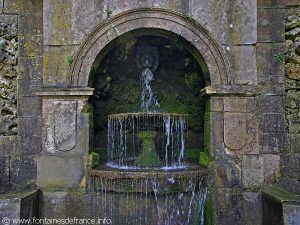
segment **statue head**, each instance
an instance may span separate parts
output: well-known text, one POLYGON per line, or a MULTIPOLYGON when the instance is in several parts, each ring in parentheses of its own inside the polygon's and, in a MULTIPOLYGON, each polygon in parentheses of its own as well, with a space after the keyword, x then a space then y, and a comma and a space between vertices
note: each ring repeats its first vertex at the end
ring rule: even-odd
POLYGON ((151 69, 152 72, 156 71, 157 67, 158 67, 159 61, 158 49, 155 47, 142 46, 137 48, 136 61, 138 68, 142 70, 147 69, 145 68, 151 69))

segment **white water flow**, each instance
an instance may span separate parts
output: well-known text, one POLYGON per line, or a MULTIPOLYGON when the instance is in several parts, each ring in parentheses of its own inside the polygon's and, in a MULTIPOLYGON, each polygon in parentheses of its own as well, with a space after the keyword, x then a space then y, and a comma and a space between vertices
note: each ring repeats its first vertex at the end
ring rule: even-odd
POLYGON ((152 108, 155 107, 159 107, 159 104, 156 98, 154 97, 151 86, 151 83, 154 79, 154 75, 151 70, 152 69, 146 68, 142 71, 140 78, 142 88, 141 101, 141 108, 143 112, 151 112, 152 108))
POLYGON ((189 225, 193 224, 204 225, 204 207, 207 196, 207 188, 203 186, 204 177, 192 178, 185 178, 180 181, 181 178, 177 178, 175 183, 166 183, 167 178, 159 178, 153 177, 138 179, 135 181, 130 181, 122 178, 110 179, 94 176, 92 179, 90 205, 89 204, 90 215, 97 218, 111 218, 112 224, 133 225, 175 225, 173 224, 189 225), (175 187, 173 186, 184 187, 177 191, 171 191, 170 187, 175 187))
POLYGON ((161 160, 160 168, 165 170, 185 168, 184 158, 186 131, 186 116, 184 115, 165 113, 126 113, 122 114, 118 114, 110 115, 108 119, 108 161, 107 165, 114 168, 125 169, 137 169, 144 166, 133 164, 137 158, 141 153, 140 140, 138 137, 141 132, 148 131, 155 131, 157 136, 155 140, 156 151, 161 160))

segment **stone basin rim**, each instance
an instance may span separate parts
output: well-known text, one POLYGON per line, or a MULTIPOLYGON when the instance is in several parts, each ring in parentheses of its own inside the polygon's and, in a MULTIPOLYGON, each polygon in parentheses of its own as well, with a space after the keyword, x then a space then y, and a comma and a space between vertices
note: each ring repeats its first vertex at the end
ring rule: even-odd
POLYGON ((166 179, 171 177, 175 179, 178 178, 198 178, 204 176, 208 176, 209 172, 208 169, 204 168, 192 169, 185 169, 169 171, 162 170, 148 171, 145 170, 127 171, 115 169, 110 169, 106 168, 104 169, 94 169, 90 170, 90 176, 106 178, 111 179, 144 179, 149 179, 153 178, 162 179, 166 179))
POLYGON ((154 116, 152 117, 159 116, 166 116, 179 117, 177 118, 184 117, 184 118, 188 117, 188 114, 169 113, 156 112, 137 112, 133 113, 126 113, 112 114, 108 115, 109 120, 110 119, 113 119, 123 117, 127 118, 128 117, 135 117, 150 116, 154 116))

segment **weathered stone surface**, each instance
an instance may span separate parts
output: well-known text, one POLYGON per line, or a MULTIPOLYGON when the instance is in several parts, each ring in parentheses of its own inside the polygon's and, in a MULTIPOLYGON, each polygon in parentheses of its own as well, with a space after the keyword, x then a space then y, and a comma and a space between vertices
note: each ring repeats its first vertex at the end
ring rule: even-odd
POLYGON ((43 82, 44 86, 53 86, 57 87, 58 86, 63 86, 61 87, 67 86, 67 85, 69 81, 69 70, 71 66, 68 62, 68 57, 73 55, 77 49, 77 47, 75 46, 49 46, 44 49, 44 63, 43 82))
POLYGON ((0 136, 0 155, 3 156, 10 156, 16 154, 17 154, 17 136, 15 135, 11 135, 13 136, 0 136))
POLYGON ((9 177, 9 173, 10 167, 9 169, 10 163, 10 158, 6 156, 2 156, 1 154, 0 159, 0 193, 2 193, 2 188, 4 192, 5 190, 4 186, 8 183, 10 178, 9 177))
POLYGON ((239 154, 258 154, 259 149, 258 146, 258 124, 256 115, 253 113, 234 113, 226 112, 224 115, 224 138, 225 144, 228 149, 227 149, 230 153, 239 154))
MULTIPOLYGON (((281 156, 281 168, 283 175, 284 173, 285 178, 288 178, 293 181, 299 181, 300 175, 300 169, 299 165, 300 159, 300 154, 298 153, 288 153, 290 154, 285 154, 281 156)), ((294 188, 292 187, 291 187, 289 188, 294 188)))
POLYGON ((185 15, 189 15, 189 1, 171 0, 160 1, 158 0, 149 1, 129 0, 114 0, 109 2, 109 3, 105 9, 105 14, 106 18, 109 16, 113 16, 118 14, 119 13, 132 9, 141 8, 163 8, 168 9, 174 11, 180 12, 185 15), (108 11, 112 13, 109 15, 108 11))
POLYGON ((11 13, 16 14, 29 13, 36 12, 40 11, 43 7, 43 1, 37 0, 29 0, 31 1, 23 0, 3 0, 4 3, 3 8, 4 13, 11 13))
POLYGON ((31 219, 31 222, 34 217, 39 219, 39 201, 38 197, 39 195, 39 191, 37 190, 32 190, 27 188, 27 190, 23 190, 15 192, 8 193, 4 195, 1 195, 0 204, 0 225, 14 224, 14 225, 19 223, 13 221, 13 220, 20 219, 31 219), (6 216, 6 220, 4 219, 6 216), (9 221, 8 223, 6 222, 9 221))
POLYGON ((53 2, 52 0, 45 0, 44 3, 44 45, 65 45, 80 44, 83 38, 92 31, 94 27, 98 25, 105 19, 106 13, 106 2, 102 1, 92 0, 83 1, 69 0, 57 1, 53 2))
POLYGON ((246 115, 243 113, 237 113, 225 112, 224 115, 224 140, 225 144, 229 149, 234 151, 239 150, 245 146, 247 138, 246 123, 246 115))
POLYGON ((291 5, 295 6, 300 4, 299 1, 300 0, 270 0, 272 1, 268 0, 258 0, 258 7, 272 7, 277 8, 275 7, 291 6, 291 5))
POLYGON ((243 155, 242 162, 242 184, 244 188, 254 188, 259 186, 264 182, 263 165, 263 159, 261 156, 255 155, 243 155))
POLYGON ((210 140, 210 147, 212 156, 215 157, 219 156, 224 154, 224 126, 222 120, 223 122, 224 117, 223 113, 219 112, 211 112, 210 115, 210 140))
POLYGON ((201 90, 202 93, 205 94, 212 96, 245 96, 243 97, 250 96, 256 96, 257 94, 257 89, 255 86, 251 85, 221 85, 213 84, 215 85, 210 85, 201 90))
POLYGON ((215 97, 211 97, 210 100, 207 100, 211 102, 211 112, 223 112, 224 108, 223 110, 223 99, 221 98, 215 97))
POLYGON ((276 44, 270 43, 272 44, 266 43, 258 43, 256 46, 257 68, 257 75, 258 83, 262 88, 264 92, 269 93, 273 93, 277 86, 284 83, 284 60, 279 60, 278 56, 284 56, 284 45, 275 43, 276 44))
POLYGON ((285 203, 284 205, 283 203, 283 218, 284 224, 291 225, 296 224, 294 225, 300 224, 300 205, 293 204, 289 203, 285 203))
POLYGON ((35 57, 42 56, 43 51, 42 44, 43 43, 43 39, 42 35, 30 35, 26 34, 25 36, 19 37, 19 56, 22 57, 35 57))
POLYGON ((41 116, 42 110, 42 101, 41 97, 36 96, 34 97, 21 97, 20 95, 19 100, 18 108, 19 116, 22 117, 34 117, 41 116))
POLYGON ((235 84, 250 85, 256 85, 257 83, 257 73, 256 58, 255 47, 253 46, 234 46, 229 50, 227 49, 225 53, 228 57, 230 62, 233 74, 233 83, 235 84))
POLYGON ((243 199, 242 192, 240 189, 236 188, 224 189, 219 188, 216 193, 217 217, 215 223, 215 224, 222 225, 228 224, 233 225, 233 224, 238 225, 246 224, 244 223, 243 212, 243 199))
POLYGON ((280 177, 280 157, 279 155, 265 154, 261 157, 263 157, 263 163, 264 169, 263 167, 264 173, 264 184, 272 184, 277 183, 280 177))
POLYGON ((86 159, 78 156, 68 157, 60 156, 40 155, 37 159, 37 182, 39 187, 48 188, 61 188, 85 186, 85 175, 86 159))
POLYGON ((284 40, 284 9, 269 9, 263 8, 265 9, 258 9, 258 24, 257 28, 258 36, 258 42, 283 42, 284 40))
POLYGON ((189 14, 197 21, 205 27, 217 38, 220 43, 225 44, 252 44, 256 43, 257 37, 257 18, 256 1, 251 0, 246 2, 238 0, 239 1, 221 1, 217 0, 213 1, 201 1, 191 0, 190 3, 190 9, 189 14))
POLYGON ((43 15, 42 11, 37 11, 37 12, 18 15, 18 35, 20 35, 25 36, 26 34, 29 35, 42 35, 43 33, 43 15))
POLYGON ((216 183, 216 187, 221 188, 226 188, 241 187, 241 166, 233 161, 226 158, 225 160, 221 161, 215 161, 214 166, 215 177, 216 183))
POLYGON ((42 151, 42 144, 41 127, 41 117, 30 116, 22 117, 20 115, 19 120, 19 128, 18 145, 20 153, 31 154, 36 154, 42 151))
POLYGON ((284 111, 285 101, 284 96, 268 95, 262 95, 258 97, 258 101, 261 114, 262 113, 284 113, 284 111))
POLYGON ((88 115, 82 112, 83 107, 85 106, 85 100, 74 100, 65 98, 61 99, 57 99, 44 99, 43 106, 43 151, 49 153, 68 152, 68 150, 70 154, 77 154, 82 155, 86 154, 88 146, 88 131, 89 127, 88 122, 88 115))
POLYGON ((242 193, 243 199, 243 214, 244 224, 247 225, 262 224, 262 214, 261 210, 262 206, 261 198, 261 194, 256 192, 244 192, 242 193))
POLYGON ((247 100, 246 98, 234 97, 225 97, 224 100, 224 111, 227 112, 237 112, 241 113, 242 112, 246 112, 247 108, 247 100))
POLYGON ((285 128, 284 119, 284 115, 282 114, 262 114, 260 117, 260 130, 265 133, 284 133, 285 128))
POLYGON ((32 155, 13 155, 11 159, 11 169, 10 176, 11 182, 21 186, 24 186, 28 184, 35 183, 36 179, 37 170, 36 169, 36 156, 32 155))
POLYGON ((271 186, 262 190, 263 212, 263 219, 264 224, 285 224, 290 225, 295 224, 299 224, 300 214, 300 200, 299 196, 292 193, 284 189, 277 186, 271 186))
POLYGON ((285 145, 285 134, 279 133, 261 133, 260 136, 259 140, 260 148, 259 153, 267 153, 271 154, 274 153, 278 153, 283 152, 286 146, 285 145))

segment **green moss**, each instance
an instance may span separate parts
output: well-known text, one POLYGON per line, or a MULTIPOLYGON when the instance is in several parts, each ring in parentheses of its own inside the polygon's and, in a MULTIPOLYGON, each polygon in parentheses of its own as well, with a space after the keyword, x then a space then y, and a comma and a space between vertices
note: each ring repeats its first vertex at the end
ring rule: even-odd
POLYGON ((142 151, 138 157, 137 161, 136 159, 136 163, 138 166, 149 167, 154 167, 162 165, 161 161, 156 151, 155 145, 155 141, 154 139, 156 135, 156 132, 154 131, 141 131, 143 132, 139 132, 138 136, 142 139, 142 151))
POLYGON ((89 154, 91 166, 92 168, 98 166, 99 164, 100 157, 98 153, 94 152, 92 152, 89 154))
POLYGON ((281 53, 278 53, 274 54, 274 59, 278 62, 283 62, 284 60, 284 55, 281 53))
POLYGON ((199 164, 204 167, 208 167, 211 161, 212 161, 208 153, 204 152, 200 152, 199 157, 199 164))
POLYGON ((199 148, 195 148, 193 149, 187 149, 185 153, 185 158, 188 159, 198 160, 199 158, 200 150, 199 148))
POLYGON ((272 196, 281 201, 300 201, 300 196, 298 195, 292 194, 294 193, 289 192, 281 187, 277 186, 267 186, 263 188, 263 192, 264 192, 272 196))
POLYGON ((213 215, 213 205, 211 199, 208 199, 205 204, 204 211, 204 217, 205 225, 212 225, 214 224, 213 215))
POLYGON ((144 140, 145 139, 149 139, 149 138, 151 139, 156 137, 157 133, 158 132, 152 131, 141 131, 138 133, 138 137, 144 140))
POLYGON ((94 152, 98 154, 99 156, 99 161, 102 161, 106 159, 107 157, 106 147, 105 149, 103 148, 94 148, 93 151, 94 152))
POLYGON ((186 74, 185 77, 185 84, 189 86, 193 86, 202 81, 202 79, 198 73, 196 72, 191 72, 193 73, 186 74))
POLYGON ((210 118, 211 104, 210 100, 207 100, 206 103, 206 105, 204 117, 204 152, 207 152, 205 153, 210 154, 210 129, 211 131, 210 122, 210 118))

